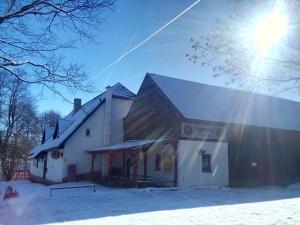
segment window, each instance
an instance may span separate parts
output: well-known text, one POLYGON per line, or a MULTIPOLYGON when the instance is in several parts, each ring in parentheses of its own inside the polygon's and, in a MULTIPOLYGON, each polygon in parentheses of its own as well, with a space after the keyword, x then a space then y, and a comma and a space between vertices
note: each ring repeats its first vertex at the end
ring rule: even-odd
POLYGON ((156 155, 155 162, 155 170, 156 170, 160 171, 161 169, 161 154, 157 153, 156 155))
POLYGON ((90 129, 88 127, 85 131, 85 135, 88 137, 90 137, 90 129))
POLYGON ((165 156, 164 154, 163 161, 162 170, 166 172, 171 172, 173 168, 173 162, 174 160, 171 154, 166 154, 165 156))
POLYGON ((202 172, 210 173, 211 171, 211 155, 209 154, 202 154, 202 172))
POLYGON ((38 159, 35 159, 34 163, 35 162, 36 169, 37 167, 38 169, 38 159))

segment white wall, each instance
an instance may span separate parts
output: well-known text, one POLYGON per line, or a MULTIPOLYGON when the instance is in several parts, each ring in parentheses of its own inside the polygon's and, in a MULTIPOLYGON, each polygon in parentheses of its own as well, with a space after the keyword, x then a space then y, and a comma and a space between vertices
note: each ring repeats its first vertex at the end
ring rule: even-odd
MULTIPOLYGON (((147 151, 147 173, 148 179, 152 180, 163 181, 173 181, 174 179, 174 149, 172 145, 168 144, 158 148, 154 146, 147 151), (156 170, 156 155, 157 153, 161 154, 161 170, 156 170)), ((144 162, 143 160, 139 160, 139 167, 138 174, 142 176, 144 175, 144 162)))
MULTIPOLYGON (((64 153, 64 161, 65 163, 63 171, 63 177, 67 177, 67 169, 68 165, 73 164, 77 164, 77 175, 81 174, 85 174, 91 172, 91 155, 86 153, 86 150, 102 146, 104 145, 104 130, 105 108, 105 102, 87 119, 67 141, 65 144, 64 153), (85 131, 88 127, 90 130, 90 136, 88 137, 85 136, 85 131)), ((123 119, 127 114, 132 103, 132 101, 113 98, 112 101, 111 143, 112 144, 117 143, 121 143, 123 140, 123 119)), ((98 171, 102 170, 102 159, 100 155, 98 155, 95 160, 94 166, 94 170, 98 171)))
POLYGON ((180 140, 178 147, 178 186, 182 187, 205 186, 229 186, 228 158, 228 144, 223 142, 208 142, 196 141, 180 140), (211 173, 202 172, 202 156, 199 152, 201 149, 205 150, 205 154, 211 154, 211 173))
POLYGON ((35 176, 43 178, 41 177, 43 177, 44 165, 44 160, 46 159, 39 159, 38 164, 38 168, 36 168, 36 159, 31 159, 30 162, 30 173, 35 176))
MULTIPOLYGON (((48 152, 47 155, 47 168, 46 179, 51 181, 54 182, 62 182, 62 174, 63 166, 64 162, 62 157, 60 157, 57 159, 53 159, 51 156, 51 152, 48 152)), ((62 152, 61 149, 60 152, 62 152)))
POLYGON ((123 141, 123 118, 126 117, 131 106, 133 101, 131 100, 125 100, 121 99, 113 98, 112 103, 112 108, 111 135, 111 144, 122 143, 123 141))
POLYGON ((174 165, 175 167, 174 160, 174 156, 173 158, 174 152, 174 148, 169 144, 165 145, 161 148, 155 150, 149 149, 148 152, 149 152, 147 160, 148 160, 147 165, 147 172, 151 179, 155 180, 170 181, 174 180, 174 165), (156 167, 156 153, 162 154, 161 155, 161 170, 156 170, 155 165, 156 167), (169 166, 164 166, 167 162, 168 161, 172 164, 169 166))
MULTIPOLYGON (((76 174, 83 174, 87 173, 91 171, 91 155, 84 152, 89 149, 97 147, 104 142, 104 138, 104 134, 103 136, 104 128, 103 124, 105 113, 104 115, 105 103, 101 106, 77 129, 77 131, 66 141, 64 149, 64 161, 65 163, 63 171, 63 177, 67 177, 67 167, 72 164, 76 164, 76 174), (88 138, 85 134, 86 129, 90 129, 90 135, 88 138)), ((95 165, 94 169, 99 171, 99 167, 97 167, 99 159, 99 156, 95 160, 95 165)))

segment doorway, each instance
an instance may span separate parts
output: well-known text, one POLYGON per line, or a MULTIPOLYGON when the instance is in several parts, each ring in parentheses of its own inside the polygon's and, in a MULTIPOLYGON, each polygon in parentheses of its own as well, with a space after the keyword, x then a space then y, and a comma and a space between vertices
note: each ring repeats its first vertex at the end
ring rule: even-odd
POLYGON ((44 157, 44 162, 43 175, 43 179, 46 179, 47 167, 47 154, 45 158, 44 157))
POLYGON ((126 174, 125 172, 126 177, 128 177, 129 179, 130 175, 131 164, 131 160, 132 159, 128 158, 126 160, 126 174))

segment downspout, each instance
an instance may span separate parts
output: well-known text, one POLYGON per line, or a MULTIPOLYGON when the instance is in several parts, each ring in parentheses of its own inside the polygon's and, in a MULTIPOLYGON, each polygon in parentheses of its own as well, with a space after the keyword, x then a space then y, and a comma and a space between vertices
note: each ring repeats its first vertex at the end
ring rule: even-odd
POLYGON ((106 89, 106 95, 105 100, 106 98, 105 109, 105 113, 104 130, 104 146, 107 146, 111 144, 111 129, 112 105, 112 88, 109 86, 107 86, 106 89))

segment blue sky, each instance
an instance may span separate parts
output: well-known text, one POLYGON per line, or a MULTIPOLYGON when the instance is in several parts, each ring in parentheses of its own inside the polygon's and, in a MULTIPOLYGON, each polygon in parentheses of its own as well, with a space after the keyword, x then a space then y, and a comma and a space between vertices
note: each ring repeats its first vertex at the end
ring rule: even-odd
MULTIPOLYGON (((146 73, 150 72, 178 78, 196 81, 209 84, 225 86, 226 77, 212 78, 212 71, 202 68, 201 63, 191 64, 184 55, 190 50, 191 45, 190 40, 191 37, 197 38, 214 28, 213 27, 217 18, 222 18, 228 8, 228 0, 203 0, 193 8, 141 47, 121 61, 101 74, 104 69, 118 58, 125 52, 143 40, 159 28, 168 22, 189 6, 195 2, 186 0, 154 0, 150 1, 144 0, 118 0, 114 11, 106 13, 106 21, 97 31, 97 37, 96 39, 99 44, 88 43, 86 42, 78 44, 77 48, 65 53, 68 61, 74 61, 84 64, 85 68, 90 74, 95 83, 96 90, 92 93, 82 93, 78 92, 73 94, 63 90, 63 94, 72 101, 76 97, 81 98, 84 103, 103 91, 107 85, 112 85, 119 82, 131 90, 136 93, 146 73)), ((38 109, 40 112, 52 109, 59 111, 63 115, 67 114, 74 107, 69 102, 65 102, 45 90, 38 103, 38 109)), ((32 92, 37 94, 40 88, 34 87, 32 92)))
MULTIPOLYGON (((106 20, 97 32, 97 40, 99 44, 88 43, 86 42, 78 44, 77 48, 66 53, 67 61, 76 61, 83 64, 95 82, 96 92, 87 94, 78 92, 74 94, 64 91, 63 92, 66 97, 71 100, 75 97, 82 98, 83 103, 87 101, 105 89, 106 85, 112 85, 117 82, 121 83, 131 90, 136 93, 146 73, 149 72, 206 83, 224 85, 223 79, 217 80, 211 77, 210 71, 203 70, 200 64, 192 64, 187 61, 185 55, 190 49, 190 38, 199 36, 208 31, 215 20, 223 12, 226 0, 204 0, 199 3, 192 9, 157 35, 152 39, 121 61, 103 73, 100 72, 114 61, 127 50, 133 47, 163 25, 165 24, 193 3, 195 1, 181 0, 166 0, 162 1, 158 0, 149 1, 143 0, 118 0, 114 11, 105 14, 106 20)), ((60 99, 45 91, 37 104, 40 112, 51 109, 57 110, 64 115, 68 113, 72 108, 71 104, 60 99)), ((39 93, 39 87, 33 87, 33 93, 39 93)))

